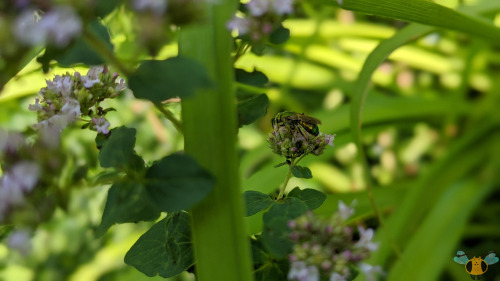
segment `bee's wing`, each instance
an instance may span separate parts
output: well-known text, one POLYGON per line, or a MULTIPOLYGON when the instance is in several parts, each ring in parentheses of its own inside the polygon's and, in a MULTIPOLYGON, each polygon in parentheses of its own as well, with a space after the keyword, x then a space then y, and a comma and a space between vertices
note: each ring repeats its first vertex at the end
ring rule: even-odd
POLYGON ((499 259, 494 252, 487 254, 484 259, 485 262, 489 265, 491 265, 496 263, 500 260, 499 259))
POLYGON ((461 251, 458 251, 456 257, 454 257, 454 261, 457 263, 462 264, 466 264, 469 260, 470 259, 466 256, 465 252, 461 251))

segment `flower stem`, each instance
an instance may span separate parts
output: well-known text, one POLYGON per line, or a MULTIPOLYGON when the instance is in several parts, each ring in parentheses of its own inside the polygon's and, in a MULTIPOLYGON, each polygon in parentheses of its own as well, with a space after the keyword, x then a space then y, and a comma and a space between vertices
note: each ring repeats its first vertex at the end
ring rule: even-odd
POLYGON ((131 70, 122 63, 106 45, 102 40, 97 37, 91 32, 87 30, 84 30, 83 37, 85 40, 92 48, 95 51, 105 59, 108 63, 117 68, 120 73, 128 77, 132 72, 131 70))
POLYGON ((155 103, 155 107, 162 113, 164 117, 171 121, 172 123, 179 133, 183 134, 183 126, 180 120, 177 119, 170 110, 166 109, 162 104, 159 104, 155 103))
POLYGON ((294 166, 294 164, 295 158, 292 158, 290 163, 288 172, 285 178, 285 180, 280 188, 280 191, 278 196, 276 199, 277 201, 281 200, 284 194, 284 192, 288 183, 289 179, 291 178, 292 170, 294 166))

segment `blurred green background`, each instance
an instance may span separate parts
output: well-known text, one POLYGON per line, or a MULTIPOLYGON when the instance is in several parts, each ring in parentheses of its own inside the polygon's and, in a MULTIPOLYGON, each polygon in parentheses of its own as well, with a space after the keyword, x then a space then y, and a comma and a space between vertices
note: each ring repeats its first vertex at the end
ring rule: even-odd
MULTIPOLYGON (((269 46, 264 57, 248 53, 235 62, 237 68, 263 71, 269 78, 268 88, 250 88, 239 85, 237 94, 266 93, 271 101, 267 115, 256 123, 239 129, 240 172, 243 189, 272 193, 284 179, 287 167, 273 168, 283 160, 268 149, 266 139, 272 116, 283 110, 305 113, 321 120, 320 131, 336 135, 335 147, 318 157, 308 156, 302 163, 312 170, 313 179, 292 179, 287 187, 316 188, 328 194, 327 202, 316 212, 327 216, 335 211, 339 200, 349 203, 356 198, 356 216, 352 221, 376 228, 380 250, 371 258, 371 263, 383 265, 386 280, 466 280, 470 278, 462 266, 453 262, 453 257, 458 249, 478 256, 494 250, 500 251, 500 114, 500 46, 469 34, 434 28, 416 30, 414 39, 398 48, 376 67, 369 84, 364 85, 359 76, 369 55, 380 44, 409 27, 405 22, 357 13, 333 7, 317 6, 303 2, 298 16, 286 20, 283 25, 291 30, 290 40, 281 46, 269 46), (359 90, 367 91, 367 98, 362 109, 361 147, 367 163, 359 160, 359 148, 353 135, 358 127, 350 112, 359 113, 359 90), (373 196, 384 222, 380 224, 375 215, 366 190, 369 185, 373 196)), ((71 188, 71 197, 67 210, 57 210, 52 220, 40 226, 32 240, 33 252, 25 257, 0 243, 0 280, 153 280, 123 263, 125 252, 152 223, 115 225, 103 238, 95 238, 94 231, 100 221, 108 186, 96 186, 91 182, 102 170, 98 168, 94 136, 78 129, 65 130, 63 145, 72 168, 88 167, 87 178, 71 188)), ((129 92, 107 103, 118 110, 107 115, 113 127, 124 125, 138 129, 136 152, 150 162, 183 148, 183 140, 169 121, 164 119, 150 103, 137 100, 129 92)), ((36 115, 27 109, 44 83, 56 74, 75 71, 86 72, 84 68, 63 69, 56 66, 44 76, 39 65, 33 61, 5 86, 0 96, 0 128, 22 130, 36 122, 36 115)), ((127 62, 137 48, 131 27, 133 16, 118 9, 105 19, 118 56, 127 62)), ((500 7, 483 10, 482 19, 500 27, 500 7)), ((261 217, 246 218, 249 235, 260 230, 261 217)), ((492 265, 484 276, 485 280, 500 280, 500 265, 492 265)), ((177 51, 174 43, 162 49, 160 57, 174 56, 177 51)), ((168 104, 175 115, 180 116, 180 103, 173 101, 168 104)), ((193 275, 186 273, 170 280, 193 280, 193 275)), ((460 1, 436 1, 448 7, 455 7, 460 1)), ((492 3, 464 1, 475 8, 492 3)))

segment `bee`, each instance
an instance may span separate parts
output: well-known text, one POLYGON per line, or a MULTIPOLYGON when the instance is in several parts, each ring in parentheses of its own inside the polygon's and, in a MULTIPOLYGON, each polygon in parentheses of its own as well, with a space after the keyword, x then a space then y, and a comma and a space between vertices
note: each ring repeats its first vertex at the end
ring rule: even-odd
POLYGON ((474 280, 481 280, 482 276, 487 270, 489 265, 495 264, 500 260, 496 256, 496 252, 492 251, 486 254, 483 260, 480 255, 477 259, 474 255, 474 257, 470 259, 468 258, 466 253, 462 251, 458 251, 456 256, 454 258, 454 262, 461 264, 465 264, 465 268, 466 272, 470 274, 471 278, 474 280))
POLYGON ((302 130, 304 130, 308 133, 314 136, 318 136, 319 132, 318 124, 321 124, 321 121, 315 118, 306 115, 288 111, 284 111, 286 112, 281 112, 276 115, 271 121, 272 127, 279 126, 286 126, 293 130, 297 128, 303 133, 302 130))

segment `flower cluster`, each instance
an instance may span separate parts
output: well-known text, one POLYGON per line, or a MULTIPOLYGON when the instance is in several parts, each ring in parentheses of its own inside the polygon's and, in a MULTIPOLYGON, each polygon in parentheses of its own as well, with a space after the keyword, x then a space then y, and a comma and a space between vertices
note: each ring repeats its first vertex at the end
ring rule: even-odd
POLYGON ((86 123, 84 126, 103 134, 109 134, 109 123, 104 117, 106 113, 114 109, 103 109, 99 104, 107 98, 115 98, 125 87, 123 78, 117 82, 118 73, 110 73, 106 67, 100 66, 91 68, 85 76, 77 72, 72 75, 68 73, 61 75, 56 75, 52 81, 47 81, 47 87, 42 88, 39 93, 42 99, 37 98, 35 104, 29 106, 29 110, 38 112, 38 122, 35 126, 36 129, 43 129, 57 134, 78 118, 86 123), (89 117, 89 121, 81 118, 86 116, 89 117))
POLYGON ((333 142, 335 137, 335 135, 324 134, 320 132, 318 135, 311 134, 299 124, 295 126, 289 126, 282 124, 276 124, 273 125, 273 131, 268 136, 268 140, 270 147, 273 151, 275 153, 288 158, 294 158, 311 153, 315 155, 319 155, 323 153, 327 145, 334 146, 333 142))
POLYGON ((25 150, 28 146, 24 138, 20 133, 12 132, 8 132, 0 129, 0 158, 2 165, 3 174, 0 178, 0 222, 4 221, 9 212, 16 207, 24 204, 25 198, 34 188, 38 181, 40 173, 40 169, 38 165, 32 161, 27 159, 20 159, 19 155, 21 150, 25 150))
POLYGON ((310 212, 296 219, 289 222, 289 226, 292 230, 290 237, 294 244, 293 252, 289 257, 291 264, 291 268, 288 275, 288 280, 303 281, 317 281, 321 280, 340 281, 344 281, 348 280, 356 274, 353 268, 357 267, 366 274, 366 280, 374 280, 374 274, 381 271, 380 267, 368 265, 361 262, 369 257, 371 252, 375 251, 378 245, 372 241, 374 232, 373 229, 366 229, 358 226, 359 238, 355 239, 355 231, 351 226, 347 226, 345 222, 354 211, 351 207, 346 206, 341 200, 339 203, 339 212, 335 214, 330 218, 326 220, 319 219, 314 213, 310 212))
POLYGON ((51 44, 60 47, 64 47, 68 45, 71 40, 79 36, 82 29, 82 23, 80 18, 75 12, 73 8, 69 6, 56 6, 39 19, 35 10, 29 9, 24 10, 16 19, 12 31, 18 41, 25 45, 32 46, 40 44, 51 44))
POLYGON ((245 17, 234 16, 227 24, 228 30, 238 30, 239 36, 249 35, 250 40, 254 42, 261 41, 269 36, 281 23, 284 16, 293 13, 293 0, 252 0, 245 5, 249 14, 245 17))

